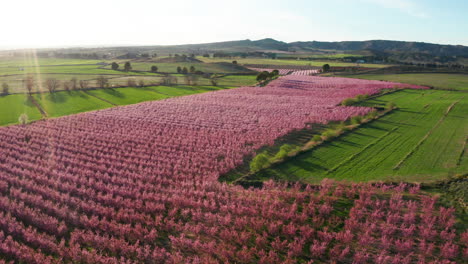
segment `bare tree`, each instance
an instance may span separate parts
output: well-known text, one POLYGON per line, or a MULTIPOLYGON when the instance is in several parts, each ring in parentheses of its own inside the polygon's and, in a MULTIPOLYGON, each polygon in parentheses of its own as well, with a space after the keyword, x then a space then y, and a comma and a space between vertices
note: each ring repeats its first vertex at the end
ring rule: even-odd
POLYGON ((69 81, 63 81, 63 87, 65 91, 70 91, 71 87, 71 82, 69 81))
POLYGON ((45 81, 45 84, 50 93, 52 93, 56 91, 60 84, 60 83, 57 79, 53 78, 50 78, 45 81))
POLYGON ((141 87, 145 86, 145 83, 143 79, 140 79, 138 82, 138 86, 141 87))
POLYGON ((83 90, 88 88, 89 86, 89 81, 85 80, 80 80, 79 83, 80 88, 83 90))
POLYGON ((189 74, 185 76, 186 84, 189 85, 193 85, 191 86, 197 85, 199 77, 198 75, 190 74, 189 74))
POLYGON ((2 94, 7 95, 9 92, 9 85, 7 83, 3 83, 2 86, 2 94))
POLYGON ((136 87, 136 82, 135 78, 128 78, 127 81, 127 86, 130 87, 136 87))
POLYGON ((104 87, 108 86, 108 79, 101 75, 101 76, 98 77, 96 82, 98 87, 102 88, 106 88, 104 87))
POLYGON ((217 86, 218 84, 218 79, 215 77, 210 77, 210 81, 212 85, 213 86, 217 86))
POLYGON ((78 83, 77 78, 73 77, 72 79, 71 77, 70 83, 70 87, 72 90, 76 90, 78 87, 78 83))
POLYGON ((23 83, 29 94, 31 94, 35 84, 35 80, 33 75, 32 74, 28 74, 24 80, 23 78, 23 83))
POLYGON ((169 75, 162 77, 161 83, 164 85, 169 85, 167 86, 176 85, 177 83, 177 77, 169 75))

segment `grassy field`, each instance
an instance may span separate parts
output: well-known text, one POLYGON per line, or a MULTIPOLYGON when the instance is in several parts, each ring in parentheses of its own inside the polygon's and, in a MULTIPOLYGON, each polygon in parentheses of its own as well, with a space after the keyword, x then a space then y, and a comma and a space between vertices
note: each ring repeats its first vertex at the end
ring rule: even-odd
MULTIPOLYGON (((273 59, 251 58, 235 58, 231 59, 219 58, 211 58, 197 57, 197 59, 201 60, 207 63, 222 62, 231 62, 235 60, 240 64, 254 64, 277 65, 293 65, 312 66, 316 66, 321 67, 325 64, 329 64, 331 66, 341 67, 352 66, 356 66, 356 63, 351 63, 328 61, 324 61, 292 60, 273 59)), ((377 68, 381 68, 390 66, 391 65, 377 64, 358 64, 362 67, 377 68)))
POLYGON ((399 109, 375 121, 363 125, 359 128, 332 141, 259 173, 250 178, 254 180, 270 178, 289 180, 300 180, 305 182, 316 183, 325 178, 355 181, 398 180, 409 181, 430 181, 444 178, 453 173, 468 172, 468 155, 465 144, 468 134, 468 94, 461 92, 429 90, 424 91, 410 90, 404 90, 368 101, 364 105, 371 106, 377 105, 383 106, 388 102, 395 102, 399 109))
MULTIPOLYGON (((231 62, 227 63, 210 63, 188 62, 176 62, 172 63, 150 62, 133 62, 131 64, 133 70, 144 71, 150 71, 151 66, 157 66, 159 72, 170 73, 177 73, 177 67, 185 67, 189 70, 192 65, 197 70, 208 73, 247 73, 251 71, 237 65, 233 65, 231 62)), ((119 69, 122 69, 124 67, 124 63, 119 63, 119 69)), ((110 70, 111 66, 110 66, 105 67, 110 70)))
POLYGON ((92 95, 110 102, 116 105, 122 105, 133 104, 145 101, 158 100, 164 99, 177 96, 181 96, 218 90, 224 88, 209 86, 154 86, 156 87, 128 88, 121 88, 107 89, 91 90, 87 92, 92 95))
POLYGON ((278 58, 282 58, 286 57, 287 58, 291 58, 292 56, 300 58, 305 58, 324 59, 341 59, 347 57, 362 57, 365 55, 359 54, 340 53, 330 54, 321 54, 301 53, 297 53, 293 55, 288 53, 286 54, 280 54, 282 53, 278 54, 277 55, 278 58))
MULTIPOLYGON (((97 86, 96 81, 100 75, 86 74, 77 75, 71 74, 42 74, 40 75, 34 75, 35 83, 34 91, 38 92, 41 91, 45 92, 47 89, 43 82, 49 78, 53 78, 63 82, 64 81, 69 81, 73 78, 80 80, 87 80, 91 88, 97 86)), ((163 77, 154 73, 153 76, 145 75, 147 76, 119 75, 103 75, 108 78, 110 86, 126 86, 128 83, 128 79, 133 79, 137 84, 141 80, 147 85, 154 83, 160 83, 163 77)), ((230 75, 218 78, 218 86, 250 86, 256 84, 256 76, 252 75, 230 75)), ((3 83, 8 83, 10 93, 25 93, 26 89, 23 81, 26 75, 15 75, 11 76, 0 76, 0 85, 3 83)), ((211 81, 207 78, 199 77, 197 81, 197 86, 207 86, 212 85, 211 81)), ((184 75, 178 74, 174 74, 177 78, 177 83, 181 85, 186 84, 187 81, 184 75)), ((60 85, 57 90, 64 90, 63 85, 60 85)))
POLYGON ((76 113, 112 107, 113 105, 87 94, 82 91, 75 91, 69 92, 64 91, 60 92, 56 92, 51 94, 48 93, 44 94, 34 94, 33 96, 47 113, 49 117, 56 117, 68 115, 76 113))
POLYGON ((24 74, 47 74, 51 73, 66 74, 94 74, 98 75, 100 74, 123 75, 130 75, 128 74, 137 75, 154 75, 154 73, 144 72, 133 72, 115 71, 108 69, 101 69, 99 65, 69 65, 65 66, 52 66, 30 67, 26 67, 21 69, 16 67, 12 67, 0 68, 0 75, 24 74))
POLYGON ((383 74, 375 75, 367 74, 342 76, 345 77, 356 78, 374 80, 380 80, 400 82, 421 85, 425 85, 432 86, 439 89, 468 90, 468 75, 461 74, 425 73, 418 73, 414 74, 383 74))
POLYGON ((20 94, 15 95, 0 96, 0 126, 11 124, 18 123, 18 119, 21 114, 26 113, 31 121, 40 119, 41 115, 39 111, 34 104, 30 101, 26 95, 20 94))
POLYGON ((48 58, 37 58, 37 60, 30 54, 21 58, 15 57, 14 58, 10 57, 0 57, 0 67, 28 67, 35 66, 33 67, 39 66, 62 65, 75 65, 92 64, 96 64, 102 62, 102 60, 75 59, 48 58))

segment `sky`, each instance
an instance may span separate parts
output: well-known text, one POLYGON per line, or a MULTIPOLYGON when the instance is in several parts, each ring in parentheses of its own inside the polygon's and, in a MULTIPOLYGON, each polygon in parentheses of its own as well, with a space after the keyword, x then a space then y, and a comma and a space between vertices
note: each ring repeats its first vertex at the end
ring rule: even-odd
POLYGON ((337 41, 383 39, 393 40, 416 41, 445 44, 468 45, 468 1, 462 0, 328 0, 235 0, 231 1, 215 0, 199 0, 195 1, 177 0, 170 1, 146 0, 3 0, 1 6, 0 23, 1 27, 0 48, 28 48, 139 45, 162 45, 204 43, 234 40, 272 38, 286 42, 303 41, 337 41))

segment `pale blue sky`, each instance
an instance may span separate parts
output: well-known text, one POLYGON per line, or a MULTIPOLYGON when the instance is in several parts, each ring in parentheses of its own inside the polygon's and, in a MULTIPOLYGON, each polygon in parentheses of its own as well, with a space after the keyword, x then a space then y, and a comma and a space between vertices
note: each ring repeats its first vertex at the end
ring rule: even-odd
POLYGON ((331 41, 383 39, 431 42, 435 43, 468 45, 468 1, 458 0, 437 1, 433 0, 293 0, 286 1, 274 0, 239 0, 235 1, 209 0, 188 1, 182 0, 163 1, 155 0, 40 0, 17 0, 13 1, 2 1, 0 47, 43 47, 101 45, 145 45, 199 43, 246 39, 259 39, 269 37, 288 42, 314 40, 331 41))

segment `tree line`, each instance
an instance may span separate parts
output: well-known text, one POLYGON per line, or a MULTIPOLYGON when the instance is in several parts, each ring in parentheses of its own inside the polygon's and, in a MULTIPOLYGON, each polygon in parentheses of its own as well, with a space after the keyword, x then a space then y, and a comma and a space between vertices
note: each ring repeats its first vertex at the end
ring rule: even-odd
MULTIPOLYGON (((133 69, 131 63, 129 62, 125 62, 123 70, 127 72, 131 71, 133 69)), ((118 63, 114 62, 112 62, 111 65, 111 69, 114 70, 119 70, 120 66, 118 63)), ((154 73, 158 72, 158 67, 156 65, 152 65, 151 67, 150 65, 150 72, 152 72, 154 73)))

